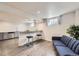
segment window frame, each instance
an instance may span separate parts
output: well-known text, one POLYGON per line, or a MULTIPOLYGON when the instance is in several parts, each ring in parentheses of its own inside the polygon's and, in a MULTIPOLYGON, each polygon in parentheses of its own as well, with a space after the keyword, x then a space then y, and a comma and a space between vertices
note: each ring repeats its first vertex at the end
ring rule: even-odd
POLYGON ((51 18, 47 20, 47 25, 49 26, 58 25, 59 23, 59 18, 57 17, 53 17, 55 18, 51 18), (57 19, 56 21, 54 20, 57 19), (50 21, 50 25, 49 23, 50 21), (52 21, 52 22, 51 23, 51 21, 52 21))

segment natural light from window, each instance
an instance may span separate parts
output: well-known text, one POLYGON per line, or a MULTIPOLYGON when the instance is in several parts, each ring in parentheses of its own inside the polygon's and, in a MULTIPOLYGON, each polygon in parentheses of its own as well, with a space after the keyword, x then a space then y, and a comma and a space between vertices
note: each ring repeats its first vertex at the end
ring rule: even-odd
POLYGON ((53 25, 58 24, 58 18, 54 18, 54 19, 47 20, 48 26, 49 26, 53 25))

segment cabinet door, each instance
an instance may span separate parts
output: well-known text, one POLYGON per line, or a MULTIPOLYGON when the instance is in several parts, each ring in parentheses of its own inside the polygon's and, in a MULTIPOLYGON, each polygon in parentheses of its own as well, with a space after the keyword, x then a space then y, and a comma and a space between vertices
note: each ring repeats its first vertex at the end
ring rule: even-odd
POLYGON ((8 33, 4 33, 3 35, 3 39, 8 39, 8 33))
POLYGON ((9 35, 8 33, 9 39, 13 38, 12 37, 11 32, 9 35))
POLYGON ((14 34, 16 33, 11 33, 11 37, 14 38, 14 34))
POLYGON ((19 33, 17 32, 15 32, 14 37, 19 37, 19 33))
POLYGON ((0 33, 0 40, 3 40, 3 33, 0 33))

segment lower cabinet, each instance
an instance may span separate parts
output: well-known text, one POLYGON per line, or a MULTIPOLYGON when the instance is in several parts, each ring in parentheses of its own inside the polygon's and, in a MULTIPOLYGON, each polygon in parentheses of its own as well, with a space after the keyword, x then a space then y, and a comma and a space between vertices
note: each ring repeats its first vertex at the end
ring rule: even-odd
POLYGON ((3 39, 8 39, 8 33, 3 33, 3 39))
POLYGON ((8 38, 10 39, 14 38, 13 35, 14 37, 14 33, 8 33, 8 38))
POLYGON ((16 38, 20 37, 18 35, 18 32, 15 32, 14 37, 16 38))
POLYGON ((0 40, 5 40, 14 38, 18 37, 18 33, 14 32, 4 32, 0 33, 0 40))
POLYGON ((0 40, 3 40, 3 33, 0 33, 0 40))

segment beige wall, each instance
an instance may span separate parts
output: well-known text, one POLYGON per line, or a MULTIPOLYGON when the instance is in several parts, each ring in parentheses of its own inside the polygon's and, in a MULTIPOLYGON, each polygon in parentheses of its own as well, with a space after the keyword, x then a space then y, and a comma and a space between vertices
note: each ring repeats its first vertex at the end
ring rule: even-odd
POLYGON ((53 25, 49 27, 44 23, 40 24, 39 25, 38 29, 43 30, 45 36, 45 40, 51 41, 52 36, 56 36, 69 35, 65 32, 67 32, 67 28, 71 25, 75 24, 75 23, 79 24, 79 16, 78 18, 79 14, 79 11, 77 9, 76 13, 74 12, 72 12, 62 15, 61 20, 61 24, 55 25, 53 27, 53 25))
POLYGON ((27 31, 25 30, 35 31, 36 29, 36 27, 31 27, 27 26, 23 23, 24 24, 19 24, 18 27, 18 31, 27 31))
POLYGON ((15 31, 19 31, 32 30, 36 30, 36 27, 28 27, 24 24, 21 24, 17 25, 7 22, 0 22, 0 32, 10 32, 15 31))
POLYGON ((78 25, 79 25, 79 10, 76 10, 75 17, 75 24, 78 25))
POLYGON ((12 23, 4 22, 0 22, 0 32, 7 32, 16 31, 16 25, 10 24, 12 23))
POLYGON ((25 31, 26 29, 26 28, 25 24, 19 24, 17 28, 18 31, 25 31))

